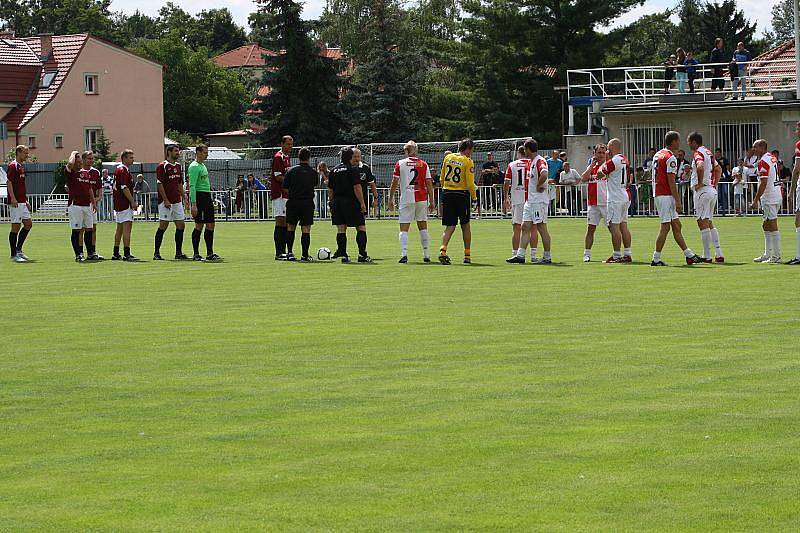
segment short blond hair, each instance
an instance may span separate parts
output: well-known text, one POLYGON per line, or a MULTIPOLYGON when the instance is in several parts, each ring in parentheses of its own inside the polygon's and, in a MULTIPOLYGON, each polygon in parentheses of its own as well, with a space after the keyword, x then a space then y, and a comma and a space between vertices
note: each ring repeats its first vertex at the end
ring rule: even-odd
POLYGON ((409 156, 416 155, 418 152, 418 146, 416 142, 412 140, 409 140, 404 146, 403 148, 405 153, 409 156))
POLYGON ((134 154, 133 150, 129 149, 125 149, 121 152, 120 157, 122 159, 126 157, 131 156, 134 154))

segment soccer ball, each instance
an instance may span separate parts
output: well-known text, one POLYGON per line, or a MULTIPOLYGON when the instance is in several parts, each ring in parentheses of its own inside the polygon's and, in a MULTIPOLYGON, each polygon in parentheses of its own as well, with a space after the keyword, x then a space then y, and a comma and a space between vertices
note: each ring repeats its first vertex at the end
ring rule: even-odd
POLYGON ((325 261, 331 259, 332 255, 332 253, 330 249, 325 247, 323 247, 317 250, 317 259, 323 261, 325 261))

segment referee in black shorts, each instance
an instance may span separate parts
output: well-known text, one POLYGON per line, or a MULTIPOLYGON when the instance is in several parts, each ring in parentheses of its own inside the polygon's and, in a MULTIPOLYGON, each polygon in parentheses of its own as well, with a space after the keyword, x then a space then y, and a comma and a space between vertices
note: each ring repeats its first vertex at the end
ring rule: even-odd
POLYGON ((365 223, 365 217, 367 210, 358 170, 351 165, 353 154, 353 149, 348 147, 341 150, 341 164, 335 167, 330 171, 328 184, 333 226, 337 226, 337 249, 332 258, 341 258, 344 264, 350 261, 347 252, 347 238, 346 231, 348 227, 357 227, 356 239, 359 250, 358 263, 369 263, 373 261, 366 252, 367 238, 365 223))
POLYGON ((318 173, 309 165, 310 153, 309 148, 301 148, 298 155, 299 161, 298 165, 289 169, 284 178, 283 187, 288 190, 288 199, 286 207, 287 231, 286 236, 287 252, 287 261, 296 261, 293 251, 293 247, 297 225, 301 225, 301 243, 302 249, 301 262, 309 262, 313 260, 309 254, 311 228, 315 209, 314 198, 314 190, 318 180, 318 173))
POLYGON ((203 144, 196 146, 196 159, 189 166, 187 171, 189 178, 189 189, 191 209, 191 214, 195 222, 195 228, 192 233, 193 261, 203 261, 204 259, 199 252, 201 234, 205 241, 207 253, 205 260, 212 261, 218 261, 223 258, 214 253, 213 248, 215 221, 215 216, 208 171, 204 163, 208 156, 208 147, 203 144))

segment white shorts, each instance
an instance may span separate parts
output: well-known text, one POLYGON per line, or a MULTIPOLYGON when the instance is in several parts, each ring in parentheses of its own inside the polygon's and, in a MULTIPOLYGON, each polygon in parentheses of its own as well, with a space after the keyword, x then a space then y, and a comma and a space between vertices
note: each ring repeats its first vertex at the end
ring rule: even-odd
POLYGON ((16 208, 9 205, 10 209, 10 222, 13 224, 18 224, 25 220, 31 220, 31 215, 29 209, 25 203, 18 203, 16 208))
POLYGON ((589 205, 587 212, 587 224, 596 226, 599 225, 601 218, 604 220, 607 220, 607 207, 604 205, 589 205))
POLYGON ((115 219, 117 223, 132 222, 134 219, 134 214, 133 209, 129 208, 122 211, 114 211, 115 219))
POLYGON ((630 205, 630 201, 626 201, 624 202, 609 202, 607 206, 605 220, 607 225, 614 224, 628 223, 628 209, 630 205))
POLYGON ((159 221, 185 221, 185 216, 184 207, 182 202, 172 203, 168 209, 163 202, 158 204, 159 221))
POLYGON ((272 199, 272 209, 274 217, 286 217, 286 207, 287 199, 285 198, 272 199))
POLYGON ((795 195, 795 212, 796 212, 800 213, 800 188, 799 186, 796 190, 795 195))
POLYGON ((95 215, 91 206, 70 205, 68 208, 68 213, 70 228, 75 230, 84 229, 92 229, 95 223, 95 215))
POLYGON ((696 219, 705 219, 712 220, 717 203, 717 191, 712 188, 707 188, 694 193, 694 204, 696 219))
POLYGON ((539 202, 535 203, 525 202, 523 210, 523 222, 530 222, 534 224, 538 224, 547 223, 548 209, 548 204, 545 202, 539 202))
POLYGON ((778 217, 779 204, 768 204, 761 202, 762 218, 764 221, 771 220, 776 220, 778 217))
POLYGON ((422 201, 408 204, 400 207, 399 214, 399 223, 404 224, 408 224, 412 222, 428 221, 428 201, 422 201))
POLYGON ((511 212, 512 224, 522 224, 523 221, 524 203, 519 204, 515 204, 511 206, 511 212))
POLYGON ((668 223, 679 218, 676 208, 674 197, 665 195, 655 196, 655 206, 661 223, 668 223))

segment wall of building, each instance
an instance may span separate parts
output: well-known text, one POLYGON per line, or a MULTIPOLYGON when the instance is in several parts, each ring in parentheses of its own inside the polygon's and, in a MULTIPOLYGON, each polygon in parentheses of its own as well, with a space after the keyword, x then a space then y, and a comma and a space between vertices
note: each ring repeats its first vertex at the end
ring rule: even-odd
POLYGON ((52 162, 66 159, 72 150, 84 150, 85 128, 101 128, 112 143, 111 151, 118 153, 127 148, 134 149, 137 161, 159 161, 163 159, 163 147, 164 131, 162 67, 95 39, 89 39, 55 97, 20 133, 20 141, 26 143, 29 136, 36 136, 36 148, 32 152, 40 162, 52 162), (94 73, 99 76, 98 95, 86 95, 84 89, 84 73, 94 73), (55 149, 54 140, 55 135, 63 135, 63 148, 55 149))
POLYGON ((572 164, 573 168, 581 172, 585 169, 587 160, 592 156, 592 147, 598 143, 606 142, 606 137, 601 134, 594 134, 592 135, 565 135, 565 145, 569 160, 572 164))

